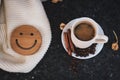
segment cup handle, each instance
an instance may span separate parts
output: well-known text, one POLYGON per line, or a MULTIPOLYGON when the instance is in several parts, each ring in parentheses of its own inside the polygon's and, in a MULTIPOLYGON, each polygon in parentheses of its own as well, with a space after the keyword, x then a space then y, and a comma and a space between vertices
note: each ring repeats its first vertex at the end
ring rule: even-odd
POLYGON ((95 39, 95 43, 107 43, 108 41, 108 37, 105 35, 97 35, 97 38, 95 39))

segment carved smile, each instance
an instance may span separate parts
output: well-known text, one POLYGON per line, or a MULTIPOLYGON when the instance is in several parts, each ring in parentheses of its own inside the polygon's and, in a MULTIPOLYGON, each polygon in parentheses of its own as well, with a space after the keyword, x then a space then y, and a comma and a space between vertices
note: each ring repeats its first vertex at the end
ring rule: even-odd
POLYGON ((37 41, 38 40, 35 40, 33 45, 31 47, 25 48, 20 45, 18 41, 18 39, 16 39, 16 42, 17 46, 21 48, 21 49, 28 50, 32 48, 36 45, 37 41))

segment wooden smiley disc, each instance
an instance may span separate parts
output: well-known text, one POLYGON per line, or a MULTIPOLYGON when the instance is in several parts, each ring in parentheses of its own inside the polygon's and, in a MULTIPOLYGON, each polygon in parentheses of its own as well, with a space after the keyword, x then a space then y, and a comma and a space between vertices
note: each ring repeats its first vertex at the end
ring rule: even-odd
POLYGON ((40 33, 35 27, 28 25, 24 25, 20 26, 13 30, 13 31, 11 35, 11 39, 10 40, 11 46, 13 49, 15 51, 20 54, 25 55, 30 55, 36 53, 39 49, 42 43, 42 38, 40 33))

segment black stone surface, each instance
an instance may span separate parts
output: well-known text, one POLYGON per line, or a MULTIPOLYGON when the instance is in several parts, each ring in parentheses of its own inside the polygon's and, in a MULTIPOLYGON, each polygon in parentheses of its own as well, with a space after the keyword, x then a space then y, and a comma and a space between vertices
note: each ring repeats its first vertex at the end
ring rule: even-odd
MULTIPOLYGON (((64 1, 56 4, 54 4, 49 1, 43 3, 50 22, 51 23, 52 35, 52 42, 46 54, 39 64, 29 73, 25 74, 17 73, 11 73, 1 70, 0 71, 0 80, 120 80, 120 50, 116 51, 114 51, 111 49, 111 45, 115 40, 112 30, 113 31, 114 29, 117 34, 118 35, 120 35, 120 1, 118 0, 62 0, 64 1), (71 20, 80 17, 89 17, 93 19, 100 24, 103 29, 105 33, 109 38, 109 39, 108 43, 104 45, 104 47, 100 53, 100 54, 93 58, 86 60, 76 60, 76 65, 72 66, 76 68, 72 69, 71 68, 71 67, 73 63, 72 62, 74 59, 70 56, 68 56, 62 45, 61 40, 61 31, 59 28, 60 23, 62 22, 67 23, 71 20)), ((120 36, 118 36, 119 40, 120 38, 120 36)))

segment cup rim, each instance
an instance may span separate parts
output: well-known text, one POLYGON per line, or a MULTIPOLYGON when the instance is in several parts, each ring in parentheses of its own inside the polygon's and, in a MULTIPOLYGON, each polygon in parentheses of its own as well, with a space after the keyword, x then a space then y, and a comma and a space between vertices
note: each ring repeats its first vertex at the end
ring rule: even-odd
MULTIPOLYGON (((87 17, 81 17, 83 18, 76 19, 76 20, 72 25, 71 32, 74 34, 72 34, 78 41, 85 42, 93 41, 97 36, 98 30, 96 26, 97 26, 96 22, 92 19, 87 17), (78 25, 82 23, 87 23, 91 25, 92 25, 92 26, 94 29, 95 30, 95 34, 93 38, 89 40, 83 41, 85 40, 81 40, 76 37, 74 33, 74 30, 77 26, 78 25)), ((71 37, 72 37, 72 36, 71 35, 71 37)))

